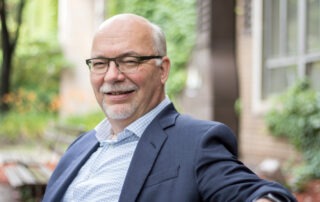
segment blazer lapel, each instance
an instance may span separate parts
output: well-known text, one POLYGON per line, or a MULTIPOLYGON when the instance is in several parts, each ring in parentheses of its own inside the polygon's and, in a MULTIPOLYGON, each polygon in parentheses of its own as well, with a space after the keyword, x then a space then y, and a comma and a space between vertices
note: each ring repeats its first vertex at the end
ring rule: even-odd
POLYGON ((57 179, 50 185, 50 189, 45 192, 49 195, 44 197, 44 201, 60 201, 63 196, 69 185, 73 180, 84 163, 91 155, 96 150, 99 145, 97 140, 94 135, 94 131, 90 133, 85 135, 88 136, 78 140, 79 141, 86 142, 84 143, 76 144, 81 146, 74 145, 71 152, 67 156, 63 156, 61 160, 61 166, 59 163, 54 172, 59 176, 53 177, 57 179))
POLYGON ((131 202, 135 201, 143 186, 146 179, 149 174, 162 146, 165 142, 167 138, 167 134, 165 133, 164 129, 174 124, 176 118, 178 114, 174 109, 173 105, 171 104, 162 111, 159 116, 155 118, 147 128, 143 134, 140 139, 133 157, 128 171, 126 177, 121 193, 120 197, 119 202, 131 202))

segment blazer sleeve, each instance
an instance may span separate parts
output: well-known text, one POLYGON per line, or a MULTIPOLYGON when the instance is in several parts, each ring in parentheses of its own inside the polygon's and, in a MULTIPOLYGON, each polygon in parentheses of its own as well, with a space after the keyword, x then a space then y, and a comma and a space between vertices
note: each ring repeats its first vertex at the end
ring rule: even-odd
POLYGON ((237 158, 237 149, 236 138, 230 129, 223 124, 216 124, 211 127, 200 139, 195 161, 195 173, 200 193, 204 201, 213 201, 217 202, 234 201, 246 201, 251 202, 260 197, 269 193, 273 193, 282 196, 286 197, 291 201, 296 201, 289 191, 281 185, 277 183, 264 180, 260 178, 240 162, 237 158))

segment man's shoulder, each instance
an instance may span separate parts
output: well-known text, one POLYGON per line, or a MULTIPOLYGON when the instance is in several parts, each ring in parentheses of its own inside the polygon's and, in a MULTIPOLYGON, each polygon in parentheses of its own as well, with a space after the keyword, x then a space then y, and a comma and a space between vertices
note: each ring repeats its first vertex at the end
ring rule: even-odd
POLYGON ((160 114, 159 112, 158 118, 161 120, 170 118, 177 122, 178 124, 182 124, 182 125, 186 124, 199 125, 218 125, 222 123, 220 123, 215 121, 196 118, 191 115, 181 113, 177 111, 173 103, 171 103, 162 110, 160 114))
POLYGON ((184 114, 179 114, 179 116, 177 118, 177 124, 180 125, 184 125, 204 127, 206 126, 209 127, 213 127, 219 125, 223 125, 225 124, 215 121, 211 120, 207 120, 196 118, 190 115, 184 114))

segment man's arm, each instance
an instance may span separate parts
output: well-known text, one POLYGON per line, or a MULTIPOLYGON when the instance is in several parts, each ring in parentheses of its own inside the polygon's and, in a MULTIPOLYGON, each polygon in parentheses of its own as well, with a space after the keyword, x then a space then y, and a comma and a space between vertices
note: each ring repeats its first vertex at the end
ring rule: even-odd
POLYGON ((294 197, 287 189, 278 183, 264 180, 260 178, 244 165, 237 159, 235 137, 229 128, 222 124, 215 125, 203 135, 199 145, 196 174, 199 181, 199 188, 205 201, 220 201, 217 199, 226 199, 225 201, 236 199, 240 201, 265 202, 292 202, 296 201, 294 197))

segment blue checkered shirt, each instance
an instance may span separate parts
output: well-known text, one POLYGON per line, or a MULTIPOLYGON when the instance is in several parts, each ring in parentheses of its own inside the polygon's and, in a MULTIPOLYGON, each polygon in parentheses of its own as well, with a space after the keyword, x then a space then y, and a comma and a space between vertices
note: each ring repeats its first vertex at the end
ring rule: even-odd
POLYGON ((95 129, 96 131, 96 137, 100 144, 99 148, 95 151, 84 165, 83 165, 78 174, 68 188, 63 199, 64 202, 116 202, 118 201, 125 178, 127 172, 134 152, 138 142, 145 129, 156 116, 171 102, 167 96, 161 103, 152 110, 132 123, 117 135, 117 139, 110 139, 111 135, 111 125, 106 119, 99 123, 95 129))

